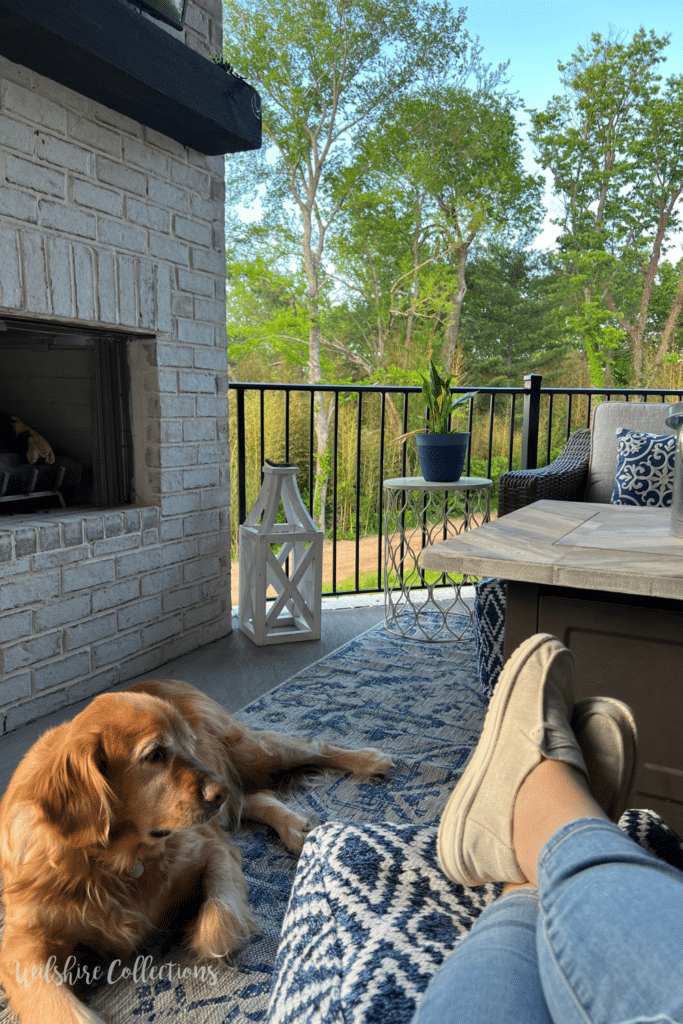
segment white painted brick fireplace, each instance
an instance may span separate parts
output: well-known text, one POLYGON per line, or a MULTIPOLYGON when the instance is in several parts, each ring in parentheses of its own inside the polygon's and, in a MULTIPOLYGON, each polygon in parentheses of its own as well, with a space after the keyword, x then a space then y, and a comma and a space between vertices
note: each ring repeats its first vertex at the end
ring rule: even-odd
MULTIPOLYGON (((224 244, 224 157, 202 154, 0 56, 0 322, 26 321, 110 332, 125 343, 128 355, 133 463, 133 503, 112 509, 88 508, 0 516, 0 714, 3 732, 103 690, 222 636, 231 630, 224 244)), ((189 0, 184 42, 204 55, 221 51, 221 0, 189 0)))

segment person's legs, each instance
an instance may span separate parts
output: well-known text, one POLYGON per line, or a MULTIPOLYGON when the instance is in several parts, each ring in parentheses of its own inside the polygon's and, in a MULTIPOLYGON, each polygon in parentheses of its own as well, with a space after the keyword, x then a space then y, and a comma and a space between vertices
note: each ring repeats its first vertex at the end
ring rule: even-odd
POLYGON ((514 803, 513 816, 513 845, 520 868, 530 883, 537 885, 537 863, 540 852, 547 841, 565 824, 579 818, 593 818, 605 821, 609 820, 606 815, 590 794, 587 778, 573 766, 557 760, 544 760, 530 773, 521 785, 514 803))
POLYGON ((594 698, 574 703, 574 661, 570 651, 548 633, 531 636, 513 652, 502 671, 490 702, 479 741, 441 816, 436 847, 441 868, 453 882, 475 886, 487 881, 520 882, 534 880, 536 839, 576 815, 611 816, 616 821, 626 802, 636 763, 635 721, 627 706, 608 698, 594 698), (514 808, 520 793, 537 769, 543 773, 549 763, 562 763, 561 775, 547 777, 562 783, 546 796, 543 785, 533 785, 533 803, 537 805, 529 851, 520 850, 525 862, 520 866, 517 847, 524 836, 519 833, 514 841, 514 808), (571 774, 585 783, 579 799, 572 808, 567 803, 574 793, 561 782, 571 774), (588 777, 593 776, 594 800, 588 787, 588 777))
POLYGON ((539 856, 537 871, 541 904, 537 933, 538 959, 543 991, 552 1019, 563 1024, 624 1024, 628 1022, 683 1022, 683 873, 652 856, 612 824, 591 817, 566 823, 546 843, 539 856))
POLYGON ((458 945, 436 974, 421 1001, 411 1024, 552 1024, 541 987, 536 947, 536 935, 539 910, 539 898, 536 889, 527 887, 518 889, 490 904, 479 917, 469 933, 458 945))
MULTIPOLYGON (((613 701, 599 699, 587 711, 596 720, 585 729, 584 738, 595 756, 587 759, 604 777, 594 791, 610 798, 597 804, 588 787, 586 762, 576 757, 568 721, 571 705, 571 664, 555 638, 540 636, 530 639, 512 656, 504 689, 494 695, 479 744, 441 819, 438 847, 441 865, 452 880, 471 885, 487 879, 517 882, 522 877, 540 885, 541 910, 537 916, 537 959, 542 1001, 532 981, 534 1003, 546 1007, 525 1018, 531 1024, 549 1019, 556 1024, 644 1024, 648 1022, 683 1024, 683 874, 652 857, 613 825, 602 806, 617 820, 619 805, 623 806, 635 763, 635 726, 629 710, 613 701), (615 736, 619 755, 613 759, 615 736)), ((466 949, 476 930, 463 944, 439 1003, 429 1011, 428 993, 416 1024, 441 1024, 452 1021, 512 1020, 516 1009, 495 984, 496 1004, 492 1011, 487 978, 496 974, 496 954, 482 914, 481 956, 466 949), (447 1005, 458 1006, 456 983, 471 994, 471 1018, 443 1015, 447 1005)), ((498 912, 510 935, 511 901, 531 899, 521 893, 502 898, 498 912)), ((509 957, 505 954, 505 984, 519 946, 519 934, 509 957)), ((525 958, 524 979, 533 978, 532 960, 525 958)))
POLYGON ((540 906, 537 933, 537 952, 542 989, 552 1020, 560 1024, 622 1024, 638 1022, 683 1022, 683 873, 652 856, 609 821, 590 796, 585 776, 559 761, 544 761, 531 772, 518 792, 513 815, 513 839, 518 862, 531 881, 539 884, 540 906))
POLYGON ((544 759, 529 775, 520 788, 514 808, 512 836, 517 862, 529 881, 521 884, 508 883, 501 898, 483 912, 466 938, 459 944, 431 982, 411 1024, 554 1024, 566 1024, 562 1018, 551 1016, 542 986, 537 949, 540 903, 536 887, 536 862, 541 848, 560 826, 576 817, 591 816, 607 821, 607 817, 591 795, 586 777, 578 770, 562 761, 544 759))

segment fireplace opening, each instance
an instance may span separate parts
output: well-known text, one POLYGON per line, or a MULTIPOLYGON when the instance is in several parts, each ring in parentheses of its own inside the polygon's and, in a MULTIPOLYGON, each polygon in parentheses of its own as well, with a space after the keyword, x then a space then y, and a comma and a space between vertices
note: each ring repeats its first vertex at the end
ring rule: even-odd
POLYGON ((112 507, 130 503, 132 492, 132 445, 129 403, 128 336, 67 327, 5 320, 0 322, 0 516, 65 508, 112 507))

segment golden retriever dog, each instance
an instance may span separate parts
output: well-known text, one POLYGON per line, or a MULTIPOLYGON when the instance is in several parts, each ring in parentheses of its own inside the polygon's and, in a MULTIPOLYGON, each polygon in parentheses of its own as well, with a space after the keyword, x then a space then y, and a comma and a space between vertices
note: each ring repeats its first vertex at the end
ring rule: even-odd
POLYGON ((121 692, 99 695, 76 718, 45 733, 20 762, 0 806, 0 865, 4 879, 6 921, 0 956, 0 980, 22 1024, 103 1024, 102 1018, 77 997, 71 984, 79 975, 79 954, 84 948, 103 959, 128 958, 156 929, 186 928, 189 954, 202 964, 237 950, 256 929, 238 850, 228 842, 222 826, 235 827, 242 818, 272 826, 290 852, 299 854, 311 823, 279 801, 274 791, 279 781, 304 768, 333 768, 367 776, 385 775, 393 762, 374 747, 351 751, 322 742, 250 729, 194 687, 181 682, 160 680, 136 684, 121 692))

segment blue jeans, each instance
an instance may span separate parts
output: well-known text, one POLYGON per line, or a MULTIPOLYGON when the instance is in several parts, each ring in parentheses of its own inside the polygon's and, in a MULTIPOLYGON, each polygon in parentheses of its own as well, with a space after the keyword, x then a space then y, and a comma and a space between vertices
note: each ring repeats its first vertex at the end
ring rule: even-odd
POLYGON ((538 889, 516 890, 488 906, 433 979, 413 1019, 413 1024, 639 1024, 655 1022, 683 1024, 683 872, 653 857, 611 823, 595 818, 583 818, 562 827, 545 845, 538 859, 538 889))

